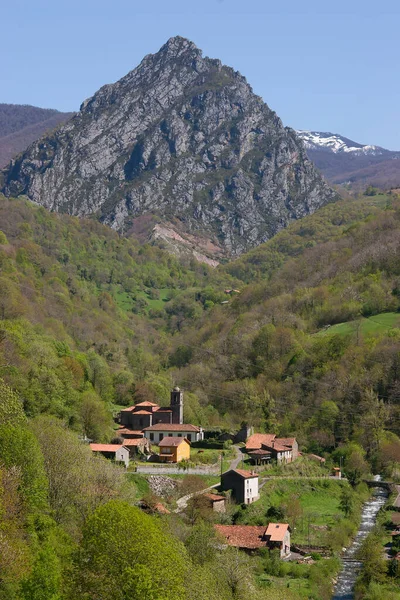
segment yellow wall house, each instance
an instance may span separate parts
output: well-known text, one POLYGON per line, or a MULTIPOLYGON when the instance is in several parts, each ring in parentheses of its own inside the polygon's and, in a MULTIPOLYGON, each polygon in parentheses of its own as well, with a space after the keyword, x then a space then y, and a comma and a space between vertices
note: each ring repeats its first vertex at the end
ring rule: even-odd
POLYGON ((160 458, 161 462, 171 462, 176 463, 186 459, 186 460, 190 460, 190 442, 186 438, 178 437, 174 437, 170 436, 165 438, 159 442, 160 458))

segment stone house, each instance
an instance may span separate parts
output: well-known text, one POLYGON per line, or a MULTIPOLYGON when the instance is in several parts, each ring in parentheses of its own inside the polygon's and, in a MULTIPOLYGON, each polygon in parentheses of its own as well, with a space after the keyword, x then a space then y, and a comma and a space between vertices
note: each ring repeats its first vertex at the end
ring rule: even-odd
POLYGON ((166 425, 161 423, 144 428, 144 435, 151 443, 158 444, 166 437, 176 437, 185 438, 190 442, 202 441, 204 438, 204 433, 202 428, 189 424, 174 424, 166 425))
POLYGON ((160 454, 159 455, 160 462, 164 462, 177 463, 183 460, 190 460, 190 442, 186 438, 176 437, 167 437, 159 443, 160 454))
POLYGON ((129 467, 129 457, 130 459, 129 451, 124 445, 112 444, 101 444, 91 443, 90 447, 93 453, 97 453, 101 454, 106 458, 113 460, 116 462, 120 462, 124 463, 125 467, 129 467))
POLYGON ((225 496, 215 494, 211 493, 204 493, 203 496, 207 502, 210 508, 215 512, 221 513, 225 513, 226 509, 226 500, 225 496))
POLYGON ((141 438, 128 438, 123 441, 123 446, 127 448, 129 452, 130 458, 134 458, 141 454, 145 455, 149 455, 151 452, 149 441, 143 437, 141 438))
POLYGON ((265 534, 266 539, 268 548, 272 549, 277 548, 279 549, 281 558, 290 554, 290 528, 288 524, 278 523, 270 523, 267 528, 265 534))
POLYGON ((288 556, 290 553, 290 529, 288 524, 270 523, 267 528, 263 526, 231 525, 214 525, 215 529, 220 536, 226 540, 227 545, 239 548, 248 551, 254 551, 262 548, 279 549, 281 558, 288 556))
POLYGON ((238 469, 233 469, 222 474, 221 479, 221 487, 222 491, 232 490, 232 495, 237 503, 249 504, 259 499, 258 484, 258 474, 249 471, 238 469))

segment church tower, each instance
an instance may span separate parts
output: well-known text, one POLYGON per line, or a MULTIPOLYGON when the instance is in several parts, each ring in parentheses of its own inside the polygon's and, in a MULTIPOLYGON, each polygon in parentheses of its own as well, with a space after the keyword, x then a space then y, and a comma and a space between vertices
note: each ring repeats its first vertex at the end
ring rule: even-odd
POLYGON ((170 407, 172 411, 172 424, 183 424, 183 391, 181 391, 179 387, 176 386, 171 392, 171 398, 170 407))

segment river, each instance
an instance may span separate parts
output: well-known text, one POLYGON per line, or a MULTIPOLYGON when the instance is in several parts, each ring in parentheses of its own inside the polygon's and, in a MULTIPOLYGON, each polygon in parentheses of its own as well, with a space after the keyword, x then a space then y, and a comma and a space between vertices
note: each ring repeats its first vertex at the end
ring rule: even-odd
MULTIPOLYGON (((387 490, 380 487, 374 488, 372 498, 365 503, 363 507, 360 526, 358 531, 351 545, 344 553, 342 557, 342 568, 338 576, 337 582, 332 600, 354 600, 354 585, 361 568, 362 562, 356 560, 355 556, 363 541, 372 530, 375 524, 377 515, 380 508, 384 506, 388 496, 387 490)), ((379 475, 374 478, 379 481, 379 475)))

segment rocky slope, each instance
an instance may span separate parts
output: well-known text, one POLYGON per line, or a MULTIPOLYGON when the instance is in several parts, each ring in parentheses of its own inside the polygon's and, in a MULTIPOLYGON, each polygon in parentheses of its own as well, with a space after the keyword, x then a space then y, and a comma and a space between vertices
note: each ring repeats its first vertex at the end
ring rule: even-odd
POLYGON ((309 157, 330 183, 337 184, 345 184, 357 191, 365 189, 369 184, 385 189, 394 188, 400 186, 400 152, 396 152, 374 145, 362 145, 338 134, 326 132, 318 132, 301 130, 296 133, 304 143, 309 157))
POLYGON ((50 209, 75 215, 94 215, 117 230, 127 233, 135 230, 136 219, 151 213, 156 221, 181 236, 187 234, 209 239, 222 255, 235 255, 266 240, 292 220, 313 212, 322 205, 337 198, 313 167, 294 131, 283 126, 279 118, 251 89, 244 77, 219 61, 203 57, 201 52, 191 41, 177 37, 169 40, 156 54, 146 56, 138 67, 116 83, 102 87, 93 97, 83 103, 79 113, 54 134, 43 138, 34 144, 3 171, 2 190, 7 195, 24 195, 50 209))
POLYGON ((47 132, 51 131, 60 124, 65 122, 71 117, 73 113, 65 113, 52 109, 44 109, 27 105, 0 104, 0 168, 5 167, 10 160, 19 153, 23 151, 33 142, 47 132))

